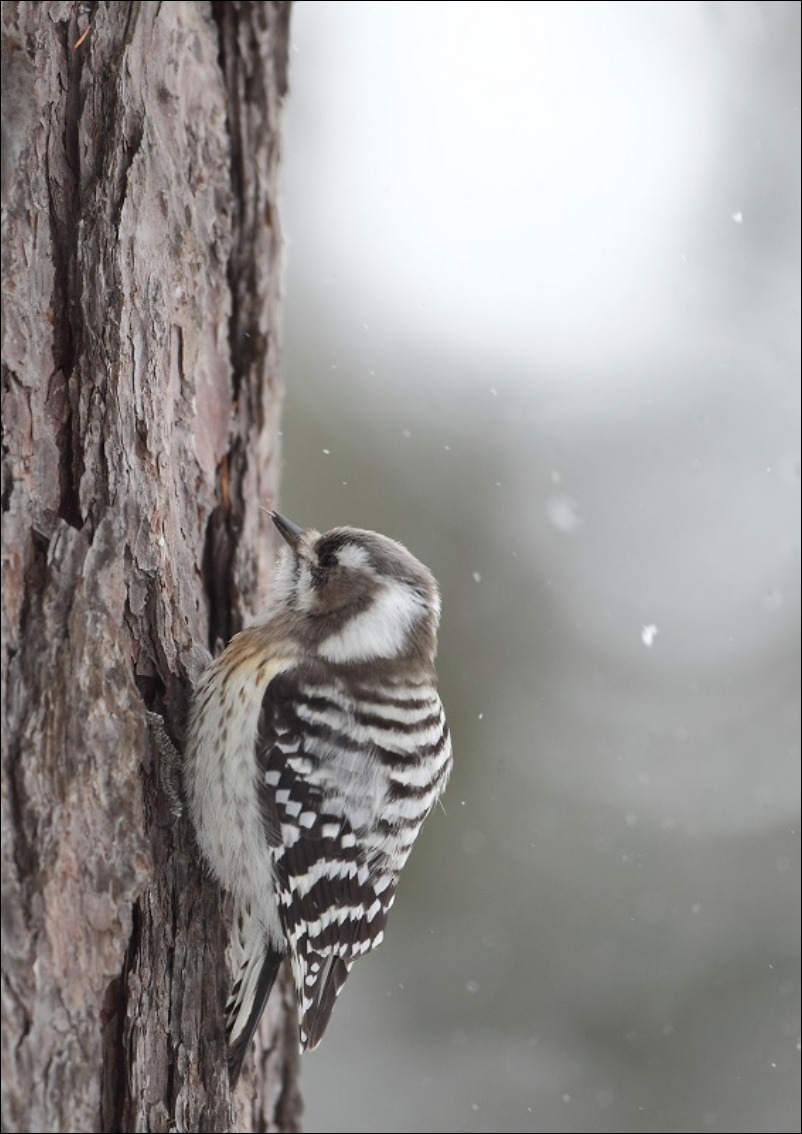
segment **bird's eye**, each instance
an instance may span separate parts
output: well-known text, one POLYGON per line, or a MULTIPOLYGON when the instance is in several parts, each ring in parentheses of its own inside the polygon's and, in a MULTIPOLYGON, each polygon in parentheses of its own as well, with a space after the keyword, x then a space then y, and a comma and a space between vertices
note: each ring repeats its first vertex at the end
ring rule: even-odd
POLYGON ((324 552, 319 558, 319 564, 324 567, 332 567, 337 565, 337 556, 332 552, 324 552))

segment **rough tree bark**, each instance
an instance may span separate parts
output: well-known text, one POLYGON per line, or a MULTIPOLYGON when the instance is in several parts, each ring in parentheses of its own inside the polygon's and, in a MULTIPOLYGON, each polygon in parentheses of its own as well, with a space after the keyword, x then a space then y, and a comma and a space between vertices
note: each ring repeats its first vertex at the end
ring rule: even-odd
POLYGON ((275 212, 281 100, 286 88, 289 3, 54 3, 3 3, 2 655, 3 1129, 10 1131, 213 1131, 298 1129, 295 1041, 287 993, 275 998, 237 1101, 229 1098, 221 1011, 227 987, 225 898, 203 871, 188 821, 169 826, 146 725, 145 706, 163 710, 173 731, 180 732, 191 682, 207 650, 236 631, 265 595, 269 566, 264 506, 274 499, 277 473, 277 316, 280 240, 275 212))

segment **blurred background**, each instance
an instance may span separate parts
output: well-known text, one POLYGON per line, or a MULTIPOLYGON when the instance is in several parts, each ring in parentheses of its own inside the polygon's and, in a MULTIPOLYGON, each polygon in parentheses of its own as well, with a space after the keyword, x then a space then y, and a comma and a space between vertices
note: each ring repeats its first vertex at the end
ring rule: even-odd
POLYGON ((372 527, 402 540, 434 570, 444 590, 440 680, 454 735, 455 771, 444 806, 432 815, 405 872, 384 945, 355 968, 321 1049, 302 1061, 308 1131, 794 1131, 799 1129, 800 7, 797 3, 302 2, 295 6, 284 168, 283 222, 287 235, 283 511, 303 525, 372 527))

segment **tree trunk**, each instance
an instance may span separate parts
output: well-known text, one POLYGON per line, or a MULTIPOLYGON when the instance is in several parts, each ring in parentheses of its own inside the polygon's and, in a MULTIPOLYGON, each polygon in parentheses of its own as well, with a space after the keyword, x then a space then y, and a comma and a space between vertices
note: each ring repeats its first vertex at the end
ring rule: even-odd
POLYGON ((277 474, 277 318, 280 248, 276 211, 280 102, 286 90, 289 3, 56 3, 3 3, 2 654, 3 1075, 2 1120, 4 1131, 213 1131, 298 1129, 294 1016, 286 987, 276 994, 236 1101, 228 1094, 222 1012, 228 985, 226 900, 202 868, 188 820, 170 826, 144 716, 147 706, 164 712, 173 734, 180 735, 191 685, 208 652, 237 630, 265 595, 269 567, 266 517, 260 508, 274 499, 277 474))

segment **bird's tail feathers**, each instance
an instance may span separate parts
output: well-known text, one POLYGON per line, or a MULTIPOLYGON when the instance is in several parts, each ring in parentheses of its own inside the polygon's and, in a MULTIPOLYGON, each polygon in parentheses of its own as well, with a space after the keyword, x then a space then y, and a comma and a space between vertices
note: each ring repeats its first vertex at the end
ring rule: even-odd
POLYGON ((247 911, 235 918, 235 977, 225 1012, 229 1079, 232 1089, 237 1082, 246 1055, 278 973, 283 955, 270 944, 260 924, 247 911))

